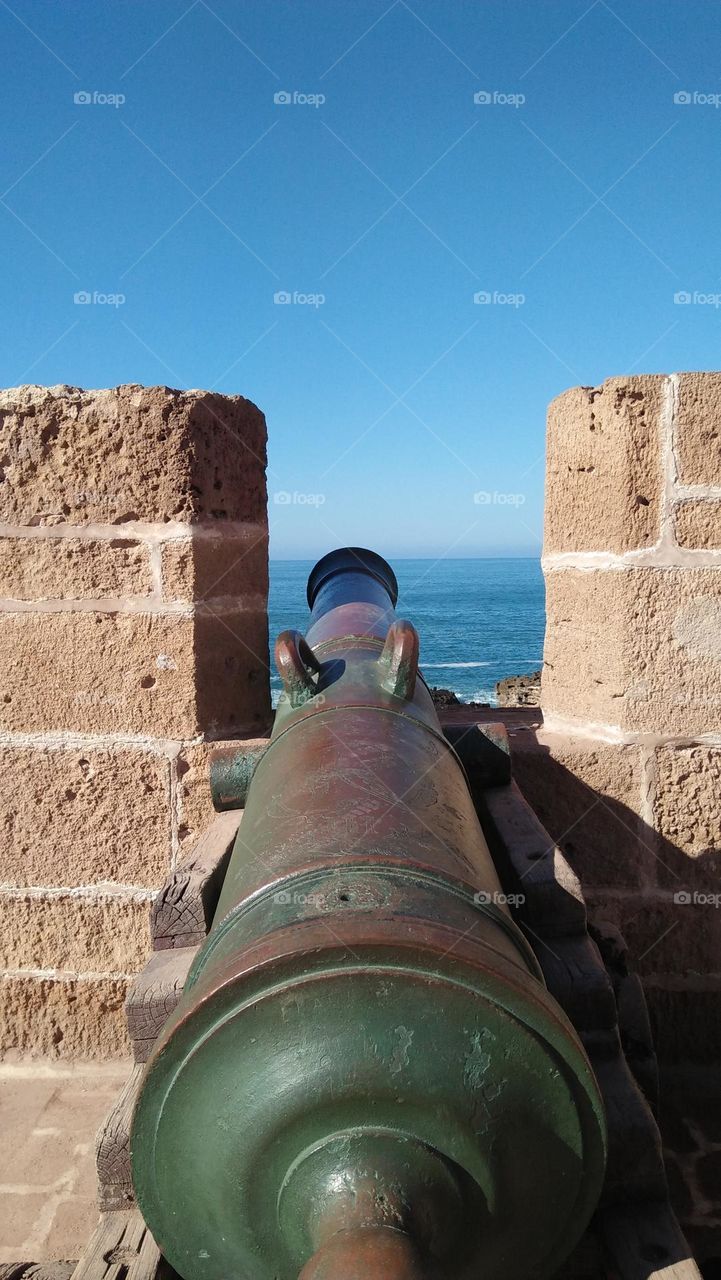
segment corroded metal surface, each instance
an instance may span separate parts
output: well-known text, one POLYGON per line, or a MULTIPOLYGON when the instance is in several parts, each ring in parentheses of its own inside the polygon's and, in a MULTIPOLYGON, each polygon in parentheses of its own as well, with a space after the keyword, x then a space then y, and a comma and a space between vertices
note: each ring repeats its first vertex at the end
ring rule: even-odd
POLYGON ((270 745, 258 761, 212 929, 194 964, 182 998, 149 1062, 132 1129, 133 1169, 138 1201, 163 1252, 186 1280, 298 1280, 353 1280, 362 1274, 392 1280, 470 1280, 550 1275, 579 1238, 595 1205, 603 1175, 606 1131, 598 1089, 578 1038, 545 987, 534 955, 511 917, 474 809, 459 755, 444 737, 418 666, 418 639, 411 624, 395 617, 396 581, 386 562, 369 552, 348 548, 322 559, 309 579, 310 629, 279 636, 276 660, 285 684, 270 745))

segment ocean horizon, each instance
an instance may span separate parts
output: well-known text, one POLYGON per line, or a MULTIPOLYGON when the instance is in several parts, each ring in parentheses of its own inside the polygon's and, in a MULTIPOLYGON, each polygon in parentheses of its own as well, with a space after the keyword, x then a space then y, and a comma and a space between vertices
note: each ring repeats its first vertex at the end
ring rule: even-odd
MULTIPOLYGON (((496 681, 541 668, 545 620, 544 582, 538 557, 495 556, 434 559, 392 557, 391 562, 399 582, 398 614, 409 618, 419 631, 421 646, 421 669, 428 684, 452 690, 461 700, 494 703, 496 681)), ((292 627, 306 632, 308 617, 306 582, 315 559, 270 559, 269 616, 271 647, 279 631, 292 627)), ((274 704, 280 691, 280 679, 271 663, 271 687, 274 704)))

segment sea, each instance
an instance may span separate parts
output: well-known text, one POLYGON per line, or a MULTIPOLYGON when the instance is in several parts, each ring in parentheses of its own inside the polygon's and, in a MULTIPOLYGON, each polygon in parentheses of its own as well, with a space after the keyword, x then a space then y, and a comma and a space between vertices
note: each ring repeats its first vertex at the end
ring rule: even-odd
MULTIPOLYGON (((496 706, 495 685, 502 678, 536 671, 541 667, 545 619, 544 586, 540 563, 536 558, 392 559, 399 586, 398 614, 411 620, 420 634, 421 670, 429 684, 454 691, 462 702, 485 702, 496 706)), ((306 583, 314 561, 271 560, 269 612, 271 651, 276 634, 287 628, 307 629, 306 583)), ((280 690, 280 680, 273 667, 271 685, 275 706, 280 690)))

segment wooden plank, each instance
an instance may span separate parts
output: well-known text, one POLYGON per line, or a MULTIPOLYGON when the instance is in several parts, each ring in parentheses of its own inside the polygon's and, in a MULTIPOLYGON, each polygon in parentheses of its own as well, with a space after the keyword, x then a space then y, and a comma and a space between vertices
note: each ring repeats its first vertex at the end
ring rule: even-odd
MULTIPOLYGON (((151 1280, 155 1280, 162 1262, 160 1253, 138 1210, 103 1212, 79 1263, 77 1264, 70 1280, 151 1280)), ((169 1275, 176 1275, 168 1268, 169 1275)))
POLYGON ((127 1083, 118 1098, 99 1134, 96 1143, 96 1165, 99 1185, 98 1198, 100 1209, 106 1211, 127 1209, 134 1204, 130 1159, 130 1128, 133 1111, 144 1067, 138 1063, 133 1069, 127 1083))
POLYGON ((498 721, 465 725, 442 724, 444 735, 457 754, 463 766, 475 802, 479 792, 488 787, 498 787, 509 783, 511 779, 511 760, 507 734, 504 726, 498 721))
POLYGON ((166 1021, 177 1006, 192 962, 197 953, 198 947, 175 947, 154 952, 145 967, 135 980, 129 992, 125 1005, 127 1025, 133 1049, 135 1063, 145 1063, 149 1058, 153 1045, 166 1021))
POLYGON ((491 788, 478 792, 477 803, 479 818, 505 887, 510 891, 523 894, 526 901, 517 909, 518 920, 528 922, 538 934, 548 938, 565 934, 585 933, 586 927, 586 909, 579 881, 515 783, 506 786, 491 788))
POLYGON ((75 1262, 51 1261, 39 1263, 25 1262, 0 1264, 0 1280, 69 1280, 76 1266, 75 1262))
POLYGON ((167 882, 154 902, 151 912, 151 933, 154 949, 196 946, 203 942, 211 926, 233 844, 242 815, 241 809, 218 814, 196 845, 187 860, 178 868, 167 882))
POLYGON ((601 1211, 596 1218, 596 1225, 614 1274, 621 1280, 701 1280, 701 1274, 666 1198, 651 1203, 618 1205, 601 1211))
POLYGON ((547 986, 579 1033, 615 1030, 617 1025, 617 1007, 612 984, 597 948, 587 934, 553 937, 547 940, 534 930, 526 929, 527 934, 541 966, 547 986))

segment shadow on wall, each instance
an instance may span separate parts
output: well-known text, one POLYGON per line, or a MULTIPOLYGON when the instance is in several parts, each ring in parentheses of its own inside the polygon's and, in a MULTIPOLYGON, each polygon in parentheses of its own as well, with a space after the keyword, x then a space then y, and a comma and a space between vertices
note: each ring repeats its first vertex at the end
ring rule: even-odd
POLYGON ((270 719, 270 687, 267 608, 268 590, 268 551, 265 418, 255 405, 241 397, 218 396, 207 393, 194 402, 188 421, 190 484, 193 506, 188 541, 167 547, 163 578, 172 595, 182 596, 195 602, 194 648, 196 677, 196 712, 199 733, 211 740, 254 735, 267 730, 270 719))
POLYGON ((628 946, 628 966, 642 978, 661 1075, 660 1123, 666 1151, 668 1177, 674 1206, 707 1280, 721 1277, 721 1083, 717 1067, 721 1057, 721 882, 721 851, 711 846, 692 858, 614 797, 593 788, 559 761, 530 728, 512 737, 514 777, 525 796, 580 880, 592 924, 610 923, 620 930, 628 946))

